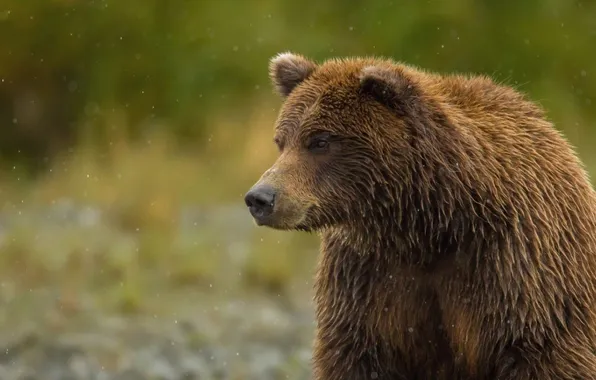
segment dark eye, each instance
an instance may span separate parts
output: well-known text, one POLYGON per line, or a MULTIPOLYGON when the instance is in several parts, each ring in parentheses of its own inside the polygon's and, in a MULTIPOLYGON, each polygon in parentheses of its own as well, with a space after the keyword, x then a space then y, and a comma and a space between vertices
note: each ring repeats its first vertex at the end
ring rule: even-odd
POLYGON ((279 138, 274 138, 274 143, 275 143, 277 147, 280 152, 283 151, 284 145, 283 146, 283 141, 279 138))
POLYGON ((313 138, 309 144, 308 146, 308 150, 315 152, 323 152, 327 150, 329 146, 329 141, 327 136, 318 136, 314 138, 313 138))

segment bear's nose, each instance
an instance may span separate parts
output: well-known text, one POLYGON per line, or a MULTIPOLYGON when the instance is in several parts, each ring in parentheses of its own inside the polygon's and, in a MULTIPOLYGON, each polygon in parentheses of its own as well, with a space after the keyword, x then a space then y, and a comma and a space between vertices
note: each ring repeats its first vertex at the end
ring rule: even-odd
POLYGON ((245 202, 248 207, 251 214, 258 221, 263 218, 268 216, 274 211, 275 191, 271 186, 265 185, 256 185, 248 191, 248 192, 245 196, 245 202))

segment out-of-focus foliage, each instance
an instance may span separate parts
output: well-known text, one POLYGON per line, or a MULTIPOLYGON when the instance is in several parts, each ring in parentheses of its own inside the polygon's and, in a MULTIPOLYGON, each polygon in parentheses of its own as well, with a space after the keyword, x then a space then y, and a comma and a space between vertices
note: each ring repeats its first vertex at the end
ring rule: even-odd
POLYGON ((309 0, 295 1, 265 0, 251 1, 229 0, 0 0, 0 151, 4 162, 38 166, 56 153, 84 140, 103 145, 118 137, 134 138, 152 128, 165 128, 181 141, 196 144, 205 143, 210 120, 220 114, 231 115, 241 121, 248 107, 255 106, 257 99, 272 95, 266 74, 268 59, 279 51, 292 50, 319 59, 348 55, 385 55, 433 70, 486 73, 519 87, 541 102, 574 142, 591 138, 596 110, 596 2, 589 0, 504 1, 482 0, 419 1, 309 0), (111 121, 114 115, 124 116, 128 130, 116 129, 111 121))

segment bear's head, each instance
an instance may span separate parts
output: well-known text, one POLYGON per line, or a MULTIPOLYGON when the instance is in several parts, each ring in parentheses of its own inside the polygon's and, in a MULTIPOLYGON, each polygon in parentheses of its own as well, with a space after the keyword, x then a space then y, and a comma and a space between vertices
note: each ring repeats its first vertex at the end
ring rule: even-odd
POLYGON ((398 218, 404 201, 413 201, 411 188, 431 179, 415 175, 428 150, 418 149, 415 145, 429 139, 418 135, 426 133, 420 126, 441 122, 421 91, 420 79, 410 74, 410 68, 386 60, 362 58, 333 60, 318 64, 300 55, 285 53, 274 57, 270 63, 270 77, 277 91, 285 99, 276 124, 274 141, 279 150, 279 157, 245 196, 246 203, 257 224, 277 229, 315 231, 340 225, 365 226, 375 218, 398 218))

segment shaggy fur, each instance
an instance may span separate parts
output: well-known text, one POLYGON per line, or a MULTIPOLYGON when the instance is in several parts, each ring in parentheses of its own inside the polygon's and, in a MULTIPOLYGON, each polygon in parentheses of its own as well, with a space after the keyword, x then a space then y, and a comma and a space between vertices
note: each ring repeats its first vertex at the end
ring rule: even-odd
POLYGON ((272 82, 285 101, 277 122, 275 140, 281 152, 277 162, 259 180, 276 191, 273 213, 256 221, 273 229, 318 231, 322 241, 315 290, 317 328, 313 362, 315 380, 388 379, 530 379, 549 380, 596 379, 596 197, 583 167, 566 140, 554 129, 539 107, 514 90, 482 77, 436 75, 388 60, 367 58, 333 59, 318 65, 301 56, 287 53, 273 58, 270 67, 272 82))

